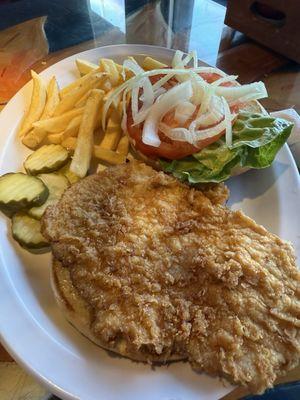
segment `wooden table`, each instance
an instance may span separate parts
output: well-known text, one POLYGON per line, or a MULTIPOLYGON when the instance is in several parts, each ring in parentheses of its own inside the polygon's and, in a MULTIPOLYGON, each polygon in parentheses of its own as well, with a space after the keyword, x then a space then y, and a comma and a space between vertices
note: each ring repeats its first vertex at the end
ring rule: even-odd
MULTIPOLYGON (((262 101, 266 108, 270 111, 293 107, 300 113, 300 68, 283 57, 251 41, 243 38, 241 43, 233 46, 235 38, 234 31, 222 24, 223 29, 217 57, 217 66, 226 72, 239 75, 240 82, 247 83, 257 80, 264 80, 269 93, 269 99, 262 101)), ((17 365, 0 344, 0 400, 19 400, 23 399, 34 400, 39 400, 53 397, 37 383, 21 368, 17 365)), ((38 72, 69 56, 96 46, 111 43, 118 43, 124 41, 124 36, 117 28, 113 28, 100 37, 60 51, 52 53, 32 66, 31 68, 38 72)), ((246 390, 238 388, 224 398, 224 400, 235 400, 246 394, 246 390)), ((280 382, 300 380, 300 366, 286 377, 281 379, 280 382)), ((176 48, 176 43, 182 43, 184 36, 181 31, 178 35, 174 34, 170 46, 176 48)), ((140 13, 144 12, 146 16, 154 10, 148 4, 140 13)), ((139 42, 149 43, 146 30, 144 37, 139 35, 139 42)), ((26 79, 30 78, 29 70, 25 72, 26 79)), ((201 50, 198 54, 201 59, 201 50)), ((132 30, 132 18, 130 21, 132 30)), ((139 14, 139 19, 143 16, 139 14)))

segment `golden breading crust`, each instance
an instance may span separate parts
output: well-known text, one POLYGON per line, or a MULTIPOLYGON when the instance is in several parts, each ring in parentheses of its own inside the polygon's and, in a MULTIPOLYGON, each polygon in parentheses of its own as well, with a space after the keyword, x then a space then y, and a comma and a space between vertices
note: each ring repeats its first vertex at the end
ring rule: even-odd
MULTIPOLYGON (((173 178, 144 165, 135 163, 110 168, 100 174, 88 177, 67 190, 57 205, 48 208, 42 222, 42 231, 51 244, 54 256, 68 272, 69 279, 89 312, 89 319, 86 325, 90 335, 105 347, 135 359, 151 360, 177 358, 188 358, 193 368, 215 375, 221 375, 236 383, 248 386, 254 392, 261 392, 272 385, 276 378, 298 364, 300 352, 299 314, 300 276, 295 265, 295 257, 290 245, 267 231, 241 212, 234 212, 220 205, 215 205, 201 192, 183 185, 173 178), (117 346, 122 342, 122 352, 117 346)), ((79 320, 73 323, 79 330, 83 330, 79 320)))
POLYGON ((212 204, 217 205, 225 205, 229 197, 230 192, 226 185, 223 183, 202 183, 204 184, 199 184, 197 185, 197 189, 202 191, 201 192, 207 197, 208 197, 212 204))

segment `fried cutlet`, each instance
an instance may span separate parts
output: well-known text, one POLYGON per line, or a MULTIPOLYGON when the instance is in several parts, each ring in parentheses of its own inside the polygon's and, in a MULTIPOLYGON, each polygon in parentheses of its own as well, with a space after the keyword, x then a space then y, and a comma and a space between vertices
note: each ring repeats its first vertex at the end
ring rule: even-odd
POLYGON ((83 333, 101 346, 133 359, 148 361, 167 361, 173 359, 188 359, 195 370, 226 377, 232 382, 248 386, 252 392, 261 392, 272 385, 276 378, 298 364, 300 352, 300 275, 295 264, 295 258, 292 246, 272 234, 239 211, 232 211, 221 205, 217 205, 201 192, 180 183, 170 176, 139 163, 133 162, 128 164, 109 168, 101 174, 89 176, 68 189, 56 205, 48 208, 42 222, 42 231, 51 244, 54 257, 53 270, 53 282, 59 303, 69 320, 83 333))
POLYGON ((226 185, 223 183, 208 183, 204 184, 199 184, 197 185, 197 189, 201 191, 206 197, 208 197, 212 204, 218 205, 225 205, 229 197, 230 192, 226 185))

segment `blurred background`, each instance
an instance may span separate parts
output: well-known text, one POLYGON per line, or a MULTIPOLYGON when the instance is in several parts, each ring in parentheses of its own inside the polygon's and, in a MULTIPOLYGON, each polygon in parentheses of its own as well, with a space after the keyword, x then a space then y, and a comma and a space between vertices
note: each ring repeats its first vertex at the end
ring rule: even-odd
MULTIPOLYGON (((65 57, 93 47, 121 43, 139 43, 156 45, 187 51, 191 49, 197 50, 199 59, 211 65, 217 65, 230 74, 234 68, 239 73, 241 82, 247 82, 264 77, 271 72, 277 71, 281 73, 280 68, 285 67, 284 91, 289 86, 287 105, 298 107, 298 99, 296 94, 299 88, 298 65, 300 58, 300 36, 297 30, 300 17, 300 8, 296 0, 265 0, 261 1, 247 0, 67 0, 0 0, 0 104, 5 104, 12 96, 29 78, 29 69, 33 68, 38 71, 65 57)), ((275 85, 278 79, 276 74, 271 78, 274 89, 272 104, 268 104, 273 111, 279 108, 282 88, 275 85)))

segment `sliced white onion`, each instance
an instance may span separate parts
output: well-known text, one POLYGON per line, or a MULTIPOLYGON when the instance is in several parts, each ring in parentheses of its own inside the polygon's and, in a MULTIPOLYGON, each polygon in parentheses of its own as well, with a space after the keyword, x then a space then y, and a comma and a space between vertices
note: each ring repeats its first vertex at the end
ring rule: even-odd
MULTIPOLYGON (((161 87, 159 88, 155 91, 154 90, 154 95, 155 99, 159 97, 159 96, 167 91, 165 88, 161 87)), ((139 100, 143 102, 144 100, 145 102, 145 97, 143 93, 139 98, 139 100)))
MULTIPOLYGON (((210 128, 199 130, 192 132, 190 130, 183 128, 175 128, 171 129, 165 133, 170 139, 181 141, 187 141, 195 146, 197 146, 198 141, 200 141, 219 135, 222 131, 226 130, 226 123, 224 118, 220 123, 210 128)), ((236 117, 231 115, 230 122, 236 117)))
MULTIPOLYGON (((218 118, 222 118, 219 123, 209 128, 203 129, 195 129, 191 129, 191 127, 188 129, 182 127, 172 128, 166 124, 161 122, 159 125, 159 129, 168 137, 173 140, 187 142, 197 147, 197 143, 202 140, 210 138, 218 135, 225 130, 226 142, 227 146, 231 146, 232 142, 232 122, 236 115, 231 115, 229 107, 225 99, 218 98, 219 107, 221 103, 222 113, 220 108, 216 114, 218 114, 218 118)), ((212 113, 216 110, 211 109, 209 118, 211 118, 212 113)), ((208 121, 206 122, 214 122, 212 120, 208 121)), ((195 120, 194 122, 190 125, 194 124, 195 120)))
MULTIPOLYGON (((116 87, 113 91, 108 97, 103 107, 102 120, 102 128, 105 129, 107 113, 111 105, 119 96, 126 88, 132 89, 137 86, 140 86, 140 82, 143 78, 153 76, 160 74, 166 75, 170 75, 170 68, 164 68, 162 69, 153 70, 149 71, 146 71, 138 75, 133 77, 126 81, 118 87, 116 87)), ((180 70, 176 70, 176 75, 191 74, 196 73, 200 67, 186 70, 184 69, 180 70)), ((172 74, 175 75, 175 73, 172 74)))
POLYGON ((178 66, 179 68, 186 67, 191 60, 193 59, 193 55, 192 52, 190 53, 188 53, 184 58, 180 64, 178 66))
POLYGON ((153 90, 155 91, 157 90, 170 80, 171 78, 175 76, 175 73, 170 73, 166 75, 157 81, 153 86, 153 90))
POLYGON ((224 117, 224 115, 217 112, 211 111, 213 112, 208 112, 199 117, 195 122, 196 122, 197 129, 194 129, 193 125, 192 128, 191 126, 192 131, 204 128, 208 126, 211 126, 220 122, 224 117))
POLYGON ((181 127, 175 128, 171 128, 166 124, 161 122, 159 125, 159 130, 165 134, 165 135, 173 140, 184 142, 189 142, 187 143, 193 144, 194 142, 194 134, 189 130, 185 128, 181 127))
POLYGON ((131 83, 137 78, 135 77, 127 81, 123 83, 123 84, 116 88, 114 90, 108 97, 106 101, 104 103, 102 114, 102 129, 105 130, 106 123, 106 119, 107 113, 111 105, 120 95, 125 89, 129 87, 130 84, 129 83, 131 80, 131 83))
POLYGON ((175 54, 172 60, 171 66, 173 67, 171 68, 176 68, 182 61, 184 54, 182 51, 178 50, 176 50, 175 54))
POLYGON ((165 123, 161 121, 158 125, 158 129, 167 136, 169 136, 169 133, 172 128, 168 125, 165 123))
POLYGON ((139 93, 140 88, 137 86, 138 87, 134 87, 131 92, 131 103, 132 115, 134 122, 136 118, 136 117, 138 113, 138 105, 139 97, 138 99, 139 93))
POLYGON ((190 101, 197 105, 201 103, 202 110, 200 106, 198 117, 208 111, 210 100, 214 93, 225 98, 230 105, 243 101, 248 101, 261 98, 267 96, 267 93, 264 84, 260 82, 247 85, 230 87, 218 86, 214 87, 203 80, 198 74, 199 72, 212 73, 217 73, 224 78, 228 79, 232 79, 218 69, 210 67, 200 67, 194 68, 170 70, 169 68, 165 68, 149 71, 145 71, 132 60, 127 60, 126 65, 132 67, 138 75, 131 78, 115 89, 108 97, 103 106, 102 121, 103 130, 105 127, 107 113, 112 103, 119 101, 119 97, 124 90, 132 90, 137 87, 142 87, 144 91, 141 97, 143 105, 136 115, 136 121, 142 122, 147 116, 155 99, 157 100, 157 96, 161 96, 161 92, 155 92, 174 75, 183 77, 183 79, 189 79, 185 82, 191 82, 193 89, 193 95, 190 101), (159 74, 165 75, 159 82, 152 86, 149 77, 154 76, 159 74))
MULTIPOLYGON (((155 99, 153 88, 149 78, 147 77, 140 80, 139 86, 132 88, 132 100, 131 104, 132 108, 132 113, 134 124, 137 124, 141 122, 145 119, 148 112, 155 99), (142 106, 140 110, 138 108, 138 97, 140 86, 143 90, 143 97, 142 106)), ((123 67, 128 69, 137 75, 142 74, 145 72, 142 67, 141 67, 132 59, 124 60, 123 67)))
POLYGON ((225 130, 226 125, 224 120, 223 119, 220 123, 210 128, 199 130, 195 131, 194 136, 195 134, 195 141, 198 142, 196 141, 207 139, 215 136, 220 134, 221 132, 225 130))
POLYGON ((205 92, 207 84, 205 80, 195 72, 193 72, 189 75, 192 83, 193 91, 193 96, 191 100, 193 104, 198 105, 202 102, 206 92, 205 92))
POLYGON ((174 117, 177 122, 183 125, 194 113, 196 109, 196 106, 192 103, 188 101, 183 101, 176 106, 175 111, 174 117))
POLYGON ((239 99, 233 101, 229 101, 229 103, 230 107, 234 106, 240 103, 248 102, 253 100, 257 100, 266 96, 260 97, 259 96, 258 98, 257 93, 251 93, 249 94, 248 94, 239 98, 239 99))
POLYGON ((131 71, 136 75, 138 75, 144 72, 145 72, 143 68, 135 61, 132 59, 128 59, 123 62, 123 68, 131 71))
POLYGON ((223 97, 228 101, 230 102, 238 100, 243 97, 247 95, 253 94, 256 99, 258 99, 263 98, 268 96, 265 86, 263 82, 257 82, 253 83, 240 86, 226 87, 222 86, 218 86, 215 88, 215 92, 218 96, 223 97))
POLYGON ((154 93, 155 99, 156 99, 162 95, 163 94, 167 92, 167 90, 165 88, 161 87, 157 89, 154 93))
POLYGON ((213 95, 210 102, 209 107, 207 112, 201 115, 197 118, 190 124, 189 129, 192 131, 219 123, 224 117, 224 109, 222 101, 218 96, 213 95))
POLYGON ((140 88, 141 87, 137 86, 132 89, 131 94, 131 105, 132 117, 134 125, 136 125, 140 123, 145 119, 148 112, 149 111, 152 104, 146 102, 146 97, 144 96, 145 99, 142 106, 140 110, 140 112, 138 108, 139 104, 139 94, 140 88))
MULTIPOLYGON (((185 68, 192 59, 194 68, 196 68, 198 64, 197 54, 196 51, 189 52, 183 59, 184 53, 179 50, 177 50, 172 61, 172 65, 173 69, 178 69, 185 68)), ((179 82, 183 82, 188 79, 189 75, 178 75, 176 77, 179 82)))
MULTIPOLYGON (((133 126, 137 125, 144 121, 145 120, 152 105, 151 103, 147 103, 145 99, 145 95, 141 95, 140 99, 143 98, 144 103, 142 107, 138 112, 133 119, 134 121, 133 126)), ((154 91, 154 95, 156 102, 159 102, 162 94, 166 93, 166 89, 165 89, 161 87, 155 93, 154 91)), ((136 88, 132 89, 132 94, 135 89, 136 88)))
MULTIPOLYGON (((138 75, 131 78, 118 87, 114 89, 114 91, 108 97, 104 105, 103 110, 102 119, 102 123, 103 129, 105 126, 107 112, 110 107, 112 103, 125 88, 130 87, 131 89, 136 86, 140 86, 140 82, 143 78, 148 77, 154 76, 160 74, 164 75, 168 75, 167 81, 176 74, 176 76, 183 75, 187 75, 194 76, 199 72, 215 72, 219 73, 216 68, 206 67, 196 67, 198 68, 183 69, 179 70, 179 69, 172 73, 170 68, 165 68, 154 70, 144 72, 138 75)), ((221 70, 220 74, 223 72, 221 70)))
POLYGON ((178 50, 176 51, 171 64, 173 68, 181 68, 187 66, 190 61, 193 60, 193 64, 194 68, 197 67, 198 63, 197 54, 196 50, 189 53, 184 57, 184 53, 182 51, 178 50))
POLYGON ((232 121, 231 117, 231 112, 228 104, 224 97, 221 98, 223 104, 224 112, 225 132, 225 139, 227 147, 231 147, 232 145, 232 125, 231 121, 232 121))
POLYGON ((220 86, 222 84, 230 82, 236 82, 236 81, 238 77, 239 76, 229 75, 228 76, 222 77, 211 83, 211 86, 215 87, 216 86, 220 86))
POLYGON ((156 147, 158 147, 161 142, 158 135, 158 124, 164 115, 173 108, 177 106, 181 101, 188 101, 192 97, 193 93, 191 84, 190 80, 174 87, 160 97, 160 101, 158 102, 156 101, 150 110, 144 123, 142 135, 142 139, 143 143, 156 147))
POLYGON ((122 108, 123 114, 121 123, 121 127, 124 133, 127 133, 127 94, 129 90, 128 88, 124 90, 122 96, 122 108))
POLYGON ((146 118, 151 108, 151 106, 148 107, 140 111, 137 115, 134 121, 133 122, 132 126, 135 126, 143 122, 146 118))
POLYGON ((195 69, 198 65, 198 60, 197 53, 196 51, 192 51, 193 66, 195 69))
POLYGON ((209 85, 207 85, 204 87, 204 91, 201 104, 199 109, 197 117, 204 113, 205 113, 208 111, 209 105, 210 104, 213 93, 213 90, 211 86, 209 85))

